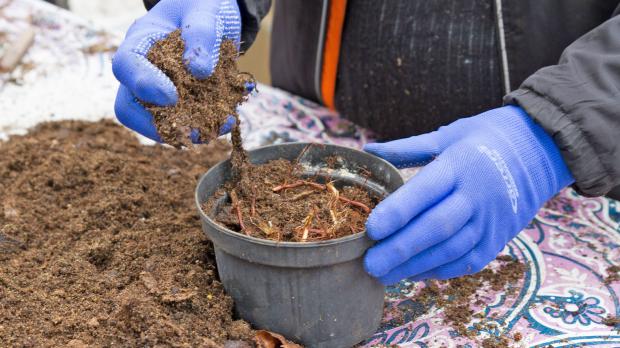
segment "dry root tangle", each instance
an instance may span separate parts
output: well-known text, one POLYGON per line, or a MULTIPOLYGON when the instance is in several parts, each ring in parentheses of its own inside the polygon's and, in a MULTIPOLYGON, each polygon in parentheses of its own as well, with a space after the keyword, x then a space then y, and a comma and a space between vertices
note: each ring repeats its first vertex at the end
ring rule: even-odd
MULTIPOLYGON (((366 204, 343 197, 333 183, 329 182, 325 185, 314 182, 303 180, 299 180, 293 183, 278 185, 271 190, 274 192, 279 192, 288 189, 304 186, 309 186, 311 190, 301 192, 290 199, 292 201, 296 201, 312 194, 314 190, 327 191, 332 195, 328 205, 329 214, 331 219, 331 223, 326 223, 319 218, 318 207, 313 207, 301 224, 301 225, 294 229, 297 235, 297 240, 304 242, 308 241, 310 233, 316 235, 314 239, 320 240, 335 235, 335 231, 348 220, 339 210, 337 205, 341 202, 356 207, 368 214, 371 210, 366 204), (313 228, 314 222, 321 227, 317 228, 313 228)), ((359 232, 353 226, 349 226, 353 234, 359 232)))

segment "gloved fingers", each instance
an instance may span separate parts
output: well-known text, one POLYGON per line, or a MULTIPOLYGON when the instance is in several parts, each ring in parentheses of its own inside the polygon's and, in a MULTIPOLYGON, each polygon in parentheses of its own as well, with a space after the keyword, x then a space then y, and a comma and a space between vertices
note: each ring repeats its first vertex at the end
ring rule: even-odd
POLYGON ((230 39, 238 43, 240 39, 241 21, 239 10, 235 1, 231 1, 227 0, 220 3, 216 1, 204 1, 192 11, 186 14, 182 21, 182 36, 186 44, 184 55, 184 59, 187 63, 190 72, 199 79, 204 79, 211 75, 217 64, 219 57, 219 51, 221 43, 223 39, 230 39))
POLYGON ((256 82, 246 82, 245 85, 245 89, 244 96, 250 95, 256 88, 257 86, 256 82))
POLYGON ((379 279, 383 284, 388 285, 394 284, 403 279, 409 277, 413 277, 458 259, 470 251, 478 242, 482 235, 471 224, 467 224, 457 233, 453 237, 430 248, 414 256, 379 279))
POLYGON ((443 280, 473 274, 480 271, 498 255, 494 253, 491 258, 478 248, 476 247, 462 257, 454 261, 418 275, 410 279, 413 281, 419 281, 427 279, 436 279, 443 280))
MULTIPOLYGON (((472 210, 467 200, 458 193, 454 193, 409 222, 406 226, 368 250, 365 259, 365 266, 368 273, 376 277, 384 276, 412 258, 445 241, 450 239, 462 229, 472 216, 472 210)), ((471 243, 463 246, 468 247, 471 243)))
MULTIPOLYGON (((228 117, 225 122, 221 127, 219 133, 220 136, 224 135, 230 132, 234 126, 236 122, 235 118, 232 116, 228 116, 228 117)), ((190 134, 190 140, 195 144, 202 144, 206 142, 201 138, 200 130, 196 129, 191 129, 190 134)))
POLYGON ((188 14, 183 21, 183 25, 182 36, 186 44, 183 58, 187 65, 190 72, 196 77, 200 79, 205 79, 212 74, 217 64, 219 55, 219 49, 221 41, 217 38, 216 33, 217 17, 215 13, 198 11, 195 13, 188 14), (198 13, 202 16, 198 18, 198 13))
POLYGON ((161 106, 173 105, 178 101, 178 96, 176 88, 170 79, 160 70, 153 65, 146 57, 147 53, 154 43, 166 37, 170 33, 165 31, 166 29, 148 27, 134 30, 128 36, 114 56, 112 67, 114 75, 125 86, 137 97, 141 100, 145 102, 161 106))
POLYGON ((192 128, 190 132, 190 140, 195 144, 199 144, 203 143, 200 138, 200 132, 198 129, 192 128))
POLYGON ((406 225, 414 218, 440 201, 452 191, 455 185, 455 179, 451 169, 446 161, 436 160, 425 167, 404 185, 391 194, 374 208, 369 217, 366 224, 367 235, 372 239, 379 240, 386 238, 406 225))
POLYGON ((136 97, 131 93, 127 87, 121 85, 117 94, 115 105, 115 112, 118 120, 125 126, 149 138, 158 142, 162 142, 154 124, 152 116, 138 101, 136 97))
POLYGON ((224 26, 223 34, 222 35, 222 39, 232 40, 239 45, 241 36, 241 17, 239 7, 237 1, 233 0, 223 0, 219 10, 219 14, 222 19, 222 23, 224 26))
POLYGON ((365 145, 364 150, 388 161, 397 167, 401 168, 421 166, 428 163, 441 153, 442 149, 438 140, 439 132, 433 132, 425 134, 383 143, 373 143, 365 145))
POLYGON ((232 131, 233 127, 235 126, 236 120, 233 116, 228 116, 228 117, 225 123, 221 126, 220 131, 220 135, 224 135, 232 131))

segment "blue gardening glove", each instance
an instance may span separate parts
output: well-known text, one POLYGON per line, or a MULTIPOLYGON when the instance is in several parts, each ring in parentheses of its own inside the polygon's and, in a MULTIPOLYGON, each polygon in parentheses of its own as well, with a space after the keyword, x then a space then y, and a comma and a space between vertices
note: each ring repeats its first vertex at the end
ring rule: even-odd
POLYGON ((382 201, 372 212, 366 224, 368 236, 379 242, 366 253, 365 264, 366 271, 388 286, 408 276, 415 281, 429 278, 446 279, 476 273, 485 267, 532 219, 543 204, 566 186, 574 181, 552 139, 520 107, 506 106, 473 117, 462 119, 431 133, 381 144, 368 144, 365 150, 385 159, 399 167, 411 167, 429 163, 405 185, 382 201))
MULTIPOLYGON (((207 78, 213 71, 217 64, 221 42, 225 39, 231 39, 239 44, 241 32, 241 19, 239 9, 235 0, 162 0, 131 26, 124 41, 113 58, 113 72, 121 84, 115 104, 115 112, 119 121, 125 126, 154 140, 162 142, 153 123, 152 116, 138 101, 164 106, 174 105, 178 98, 176 87, 167 76, 147 60, 146 55, 154 43, 164 38, 170 33, 180 28, 186 44, 184 58, 191 73, 199 79, 207 78)), ((231 116, 221 130, 222 134, 229 132, 234 122, 231 116)), ((197 132, 192 132, 192 140, 197 141, 199 137, 197 132)))

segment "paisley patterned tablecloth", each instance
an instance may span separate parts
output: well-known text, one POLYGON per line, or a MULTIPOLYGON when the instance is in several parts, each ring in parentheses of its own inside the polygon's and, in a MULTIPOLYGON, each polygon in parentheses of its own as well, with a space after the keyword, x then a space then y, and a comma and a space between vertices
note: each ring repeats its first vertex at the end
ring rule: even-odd
MULTIPOLYGON (((517 258, 525 264, 526 270, 515 293, 483 291, 479 294, 485 305, 473 307, 479 315, 476 320, 497 323, 473 341, 460 338, 451 327, 443 324, 441 309, 424 312, 415 295, 425 284, 404 281, 386 290, 388 310, 380 331, 365 344, 369 347, 397 345, 403 347, 479 347, 481 339, 490 335, 521 336, 519 342, 510 342, 513 347, 579 347, 583 346, 620 347, 620 327, 613 328, 602 324, 607 316, 620 316, 619 290, 620 282, 606 282, 609 266, 620 264, 620 202, 604 198, 583 198, 571 189, 566 189, 542 209, 528 227, 507 246, 504 252, 517 258), (400 320, 393 320, 396 313, 400 320)), ((26 64, 11 74, 0 74, 0 138, 15 133, 21 133, 41 121, 61 119, 80 119, 95 120, 113 115, 113 104, 116 84, 111 73, 111 53, 105 48, 117 45, 122 35, 102 31, 92 24, 37 0, 0 0, 0 33, 9 38, 27 23, 32 23, 37 29, 36 42, 24 60, 26 64)), ((303 99, 260 84, 257 92, 240 110, 247 147, 292 141, 315 141, 359 147, 372 139, 372 134, 353 125, 332 112, 303 99)))
MULTIPOLYGON (((620 316, 618 297, 620 286, 618 282, 608 284, 604 281, 609 275, 606 269, 620 262, 620 203, 606 198, 583 198, 571 189, 566 189, 544 207, 527 228, 506 246, 505 253, 522 260, 527 269, 520 283, 521 289, 517 294, 495 293, 484 293, 485 305, 479 309, 484 321, 498 323, 498 328, 487 334, 513 336, 517 333, 524 338, 512 346, 535 347, 579 347, 583 346, 620 347, 620 332, 602 323, 606 316, 620 316)), ((427 314, 412 318, 405 324, 394 328, 387 320, 382 332, 376 334, 371 343, 397 344, 403 347, 434 347, 439 346, 454 347, 467 341, 453 338, 455 334, 452 329, 441 324, 442 313, 432 312, 427 314)), ((388 289, 387 296, 392 307, 407 313, 416 306, 415 296, 400 298, 400 293, 414 294, 419 285, 403 281, 396 286, 388 289)), ((477 340, 464 346, 478 347, 477 340)))

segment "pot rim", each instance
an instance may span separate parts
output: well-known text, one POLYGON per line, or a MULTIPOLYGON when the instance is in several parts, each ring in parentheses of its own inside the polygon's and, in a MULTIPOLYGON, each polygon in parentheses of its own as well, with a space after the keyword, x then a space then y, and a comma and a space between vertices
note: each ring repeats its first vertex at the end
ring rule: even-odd
MULTIPOLYGON (((219 224, 214 220, 203 210, 199 194, 199 189, 202 183, 213 170, 230 162, 230 158, 218 163, 210 168, 200 178, 196 186, 195 195, 195 202, 198 208, 201 218, 207 223, 213 226, 219 231, 229 236, 255 244, 259 244, 268 246, 294 248, 309 248, 339 244, 348 242, 363 238, 367 235, 366 229, 356 234, 323 241, 307 242, 274 241, 250 236, 232 230, 219 224)), ((310 146, 314 145, 321 146, 328 146, 346 149, 348 151, 366 156, 372 157, 382 162, 389 168, 395 171, 402 180, 402 176, 397 168, 389 162, 379 157, 364 151, 349 147, 340 145, 305 142, 290 142, 288 143, 265 145, 248 150, 249 153, 274 147, 291 146, 310 146)))

